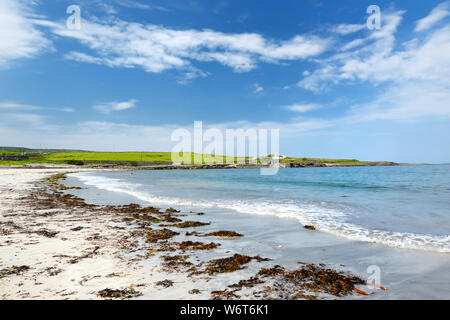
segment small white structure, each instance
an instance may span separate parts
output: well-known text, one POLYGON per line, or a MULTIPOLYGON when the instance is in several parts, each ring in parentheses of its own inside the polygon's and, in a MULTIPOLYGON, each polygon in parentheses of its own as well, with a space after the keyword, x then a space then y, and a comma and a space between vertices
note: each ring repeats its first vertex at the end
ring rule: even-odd
POLYGON ((280 156, 279 154, 273 154, 272 156, 271 154, 271 159, 278 160, 284 159, 286 157, 283 155, 280 156))

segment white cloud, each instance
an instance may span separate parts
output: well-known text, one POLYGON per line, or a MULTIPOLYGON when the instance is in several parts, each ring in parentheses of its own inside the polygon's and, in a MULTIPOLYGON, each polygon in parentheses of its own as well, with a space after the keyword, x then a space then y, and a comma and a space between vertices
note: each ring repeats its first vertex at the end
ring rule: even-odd
POLYGON ((199 78, 203 78, 208 76, 209 74, 210 73, 201 70, 194 67, 192 67, 182 74, 180 78, 177 82, 177 83, 181 85, 185 85, 189 83, 194 79, 199 78))
POLYGON ((296 36, 289 40, 283 41, 272 39, 268 39, 256 33, 224 33, 211 30, 177 30, 155 25, 145 25, 138 23, 127 22, 116 18, 109 18, 103 23, 90 21, 84 18, 81 30, 68 30, 63 23, 56 23, 48 21, 35 21, 40 25, 49 27, 56 35, 75 39, 90 49, 91 53, 77 52, 67 53, 66 58, 82 62, 101 64, 111 67, 132 68, 139 67, 148 72, 158 73, 171 69, 192 69, 194 61, 211 62, 216 62, 232 68, 236 72, 247 72, 255 68, 260 62, 271 63, 278 63, 282 61, 298 60, 316 56, 324 52, 330 44, 330 40, 312 36, 296 36))
POLYGON ((391 75, 396 66, 393 62, 388 60, 393 56, 392 52, 395 43, 395 39, 394 35, 402 19, 403 11, 383 12, 383 24, 380 30, 371 31, 366 38, 355 39, 341 47, 344 52, 340 52, 324 60, 317 60, 321 67, 305 77, 297 84, 301 87, 315 92, 319 92, 327 89, 330 85, 345 81, 349 81, 357 79, 363 81, 374 80, 391 75), (360 48, 362 44, 367 44, 360 48), (384 73, 387 69, 388 73, 384 73))
POLYGON ((33 147, 45 143, 45 147, 52 148, 78 148, 86 150, 111 151, 134 151, 138 150, 147 151, 170 151, 170 133, 176 128, 169 126, 143 126, 104 122, 84 122, 72 125, 54 126, 43 123, 34 123, 28 122, 28 125, 14 126, 3 124, 0 119, 0 136, 4 136, 8 137, 8 144, 13 145, 20 145, 33 147))
POLYGON ((9 101, 0 101, 0 110, 24 111, 50 110, 65 112, 73 112, 76 111, 72 108, 57 108, 40 106, 24 104, 17 103, 9 101))
POLYGON ((167 10, 165 7, 161 6, 151 5, 143 3, 138 1, 130 0, 115 0, 116 3, 121 6, 131 8, 149 10, 164 11, 168 11, 167 10))
POLYGON ((402 121, 411 121, 424 120, 429 118, 438 119, 448 119, 450 115, 450 51, 450 25, 444 25, 437 29, 430 29, 432 22, 437 22, 437 13, 448 7, 449 2, 445 2, 433 10, 429 16, 421 20, 419 29, 423 31, 429 30, 418 38, 413 38, 400 44, 396 43, 395 34, 405 12, 400 10, 383 12, 382 17, 383 24, 381 30, 371 32, 367 32, 367 36, 355 39, 343 44, 338 52, 325 59, 317 60, 319 68, 309 74, 304 74, 302 80, 297 83, 302 88, 318 93, 325 91, 338 84, 357 85, 367 82, 373 85, 374 97, 372 101, 351 107, 349 111, 342 116, 328 120, 327 125, 334 126, 381 120, 402 121))
POLYGON ((254 91, 253 89, 253 93, 262 93, 264 90, 264 88, 257 83, 254 83, 253 85, 254 91))
POLYGON ((15 0, 0 0, 0 67, 7 67, 14 60, 24 58, 30 58, 35 56, 42 51, 51 47, 51 42, 44 37, 43 33, 38 30, 30 19, 32 15, 31 9, 27 4, 27 2, 15 0))
POLYGON ((37 126, 42 124, 46 118, 46 116, 41 115, 37 114, 27 113, 8 113, 6 114, 2 114, 2 118, 1 120, 2 122, 6 122, 10 124, 20 123, 21 124, 25 123, 26 124, 34 126, 37 126))
POLYGON ((301 113, 304 113, 310 111, 316 110, 320 108, 320 106, 316 104, 294 104, 292 105, 284 106, 280 107, 283 109, 301 113))
POLYGON ((344 35, 346 35, 360 31, 366 28, 366 25, 364 24, 341 24, 332 28, 332 31, 339 34, 344 35))
POLYGON ((134 99, 130 99, 129 101, 119 102, 116 101, 104 103, 103 104, 95 105, 93 108, 103 113, 108 114, 115 111, 121 111, 133 108, 135 107, 138 100, 134 99))
POLYGON ((417 21, 416 24, 415 30, 416 32, 420 32, 426 30, 430 28, 437 23, 445 18, 450 15, 450 1, 447 1, 440 4, 431 11, 428 16, 425 17, 417 21))
POLYGON ((431 81, 438 85, 450 85, 450 26, 445 26, 432 32, 420 39, 415 38, 400 45, 396 44, 395 33, 402 19, 403 11, 383 13, 384 23, 381 30, 372 32, 365 38, 357 39, 343 45, 344 51, 323 60, 319 60, 320 67, 309 75, 304 76, 298 85, 303 88, 316 92, 321 92, 336 84, 344 82, 349 83, 370 82, 375 85, 383 83, 400 84, 409 81, 431 81), (359 43, 351 46, 355 41, 359 43))
POLYGON ((407 83, 394 86, 388 89, 380 95, 374 101, 361 106, 357 106, 353 108, 350 114, 346 117, 346 121, 352 122, 361 122, 379 120, 414 121, 419 120, 423 120, 430 117, 445 119, 450 119, 450 91, 444 87, 438 86, 431 83, 415 82, 417 83, 407 83))

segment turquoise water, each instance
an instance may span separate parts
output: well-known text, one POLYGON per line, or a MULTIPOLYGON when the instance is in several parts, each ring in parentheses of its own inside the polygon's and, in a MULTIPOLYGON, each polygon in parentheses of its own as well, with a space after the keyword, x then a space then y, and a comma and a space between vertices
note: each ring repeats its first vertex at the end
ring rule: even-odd
POLYGON ((86 185, 113 192, 125 194, 152 205, 215 208, 237 213, 254 215, 255 219, 262 215, 278 217, 299 225, 314 225, 318 230, 336 237, 357 241, 376 243, 392 247, 449 253, 450 246, 450 165, 431 165, 425 166, 314 168, 280 169, 278 174, 273 176, 261 176, 259 170, 251 169, 221 170, 191 170, 135 171, 133 177, 127 171, 114 171, 79 173, 74 175, 86 185))

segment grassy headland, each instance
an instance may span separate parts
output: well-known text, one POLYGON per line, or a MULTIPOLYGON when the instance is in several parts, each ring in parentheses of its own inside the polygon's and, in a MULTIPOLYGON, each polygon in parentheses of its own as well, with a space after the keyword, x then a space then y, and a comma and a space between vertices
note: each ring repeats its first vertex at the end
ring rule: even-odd
MULTIPOLYGON (((132 166, 136 167, 143 166, 172 165, 172 153, 168 152, 99 152, 63 150, 42 150, 11 147, 8 148, 4 147, 0 152, 0 165, 12 166, 13 165, 42 164, 51 164, 89 166, 104 166, 109 165, 116 166, 132 166)), ((290 167, 303 166, 360 166, 383 165, 391 165, 394 163, 384 162, 361 161, 353 159, 301 158, 287 157, 280 160, 282 166, 290 167)), ((230 157, 217 155, 217 156, 207 154, 201 155, 193 153, 188 153, 187 158, 192 160, 182 164, 196 163, 194 165, 206 165, 227 163, 228 164, 250 164, 250 158, 246 157, 230 157), (200 163, 197 159, 202 159, 200 163)), ((271 157, 265 157, 257 160, 257 164, 260 164, 271 157)))

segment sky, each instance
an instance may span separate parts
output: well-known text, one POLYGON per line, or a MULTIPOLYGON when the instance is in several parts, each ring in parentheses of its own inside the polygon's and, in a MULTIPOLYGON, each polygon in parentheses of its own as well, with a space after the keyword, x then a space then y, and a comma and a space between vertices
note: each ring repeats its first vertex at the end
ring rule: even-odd
POLYGON ((169 151, 177 143, 170 140, 172 132, 180 128, 192 129, 195 121, 202 121, 204 128, 280 129, 280 154, 298 156, 438 163, 450 162, 450 1, 283 0, 152 1, 134 0, 0 0, 0 145, 39 148, 63 148, 108 151, 169 151), (381 9, 379 28, 367 27, 373 12, 366 12, 371 4, 381 9), (80 7, 80 19, 76 19, 77 12, 67 9, 73 5, 80 7))

